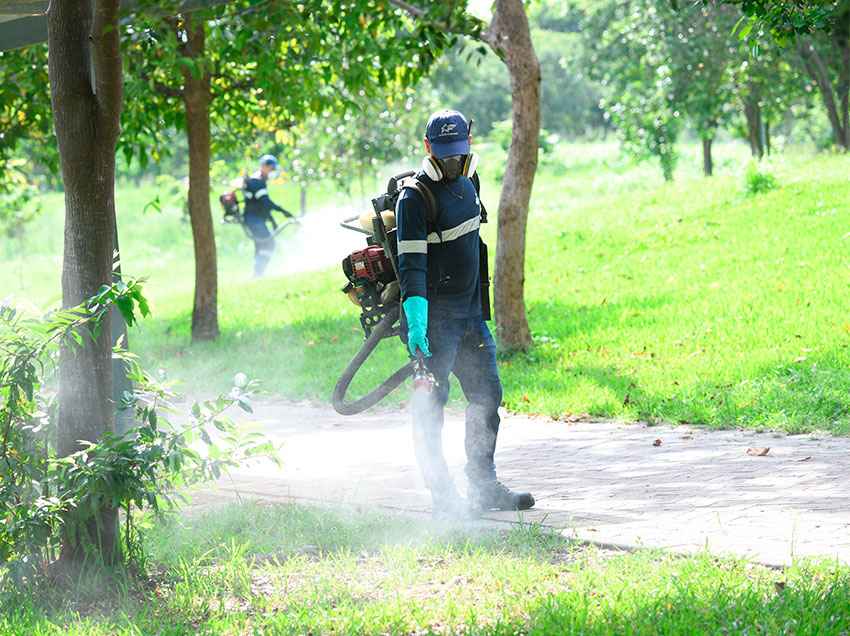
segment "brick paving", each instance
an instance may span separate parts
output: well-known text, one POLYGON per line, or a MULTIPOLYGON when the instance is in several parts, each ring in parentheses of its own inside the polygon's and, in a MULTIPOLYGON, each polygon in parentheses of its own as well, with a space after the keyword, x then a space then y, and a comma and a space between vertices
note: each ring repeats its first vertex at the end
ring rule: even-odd
MULTIPOLYGON (((796 557, 828 557, 850 563, 850 439, 736 431, 712 431, 688 427, 649 426, 602 421, 569 423, 510 415, 503 419, 496 459, 500 478, 508 485, 530 489, 538 500, 536 508, 521 515, 522 520, 545 523, 572 537, 603 544, 660 548, 686 552, 707 549, 715 553, 737 555, 772 564, 787 564, 796 557), (771 448, 766 456, 747 455, 747 448, 771 448)), ((430 500, 415 466, 408 414, 401 412, 381 412, 345 419, 329 409, 281 402, 258 403, 253 415, 242 418, 243 425, 256 427, 283 446, 283 470, 265 463, 239 470, 210 490, 198 494, 199 501, 238 495, 272 501, 309 501, 427 513, 430 500)), ((449 414, 444 432, 445 453, 462 491, 463 487, 463 414, 449 414)), ((520 520, 518 513, 491 513, 486 519, 507 522, 520 520)))

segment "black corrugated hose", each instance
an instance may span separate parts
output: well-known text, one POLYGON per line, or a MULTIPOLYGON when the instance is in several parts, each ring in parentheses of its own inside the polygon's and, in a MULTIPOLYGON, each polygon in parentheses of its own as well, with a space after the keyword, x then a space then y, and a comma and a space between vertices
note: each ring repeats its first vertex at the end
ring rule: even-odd
POLYGON ((358 414, 376 405, 413 374, 414 365, 413 360, 402 367, 377 387, 361 398, 350 402, 345 401, 346 393, 354 377, 382 339, 391 335, 393 327, 399 316, 399 305, 395 304, 373 330, 360 349, 348 365, 341 376, 334 390, 332 401, 333 407, 339 414, 348 416, 358 414))

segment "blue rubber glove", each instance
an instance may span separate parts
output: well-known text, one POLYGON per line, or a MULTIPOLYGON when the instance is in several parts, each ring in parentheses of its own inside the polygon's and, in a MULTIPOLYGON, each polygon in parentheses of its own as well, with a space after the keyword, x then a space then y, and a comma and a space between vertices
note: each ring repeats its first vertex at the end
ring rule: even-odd
POLYGON ((411 296, 404 301, 402 305, 407 319, 408 331, 408 347, 412 356, 416 356, 417 349, 421 351, 427 357, 431 356, 427 337, 428 317, 428 302, 426 298, 419 296, 411 296))

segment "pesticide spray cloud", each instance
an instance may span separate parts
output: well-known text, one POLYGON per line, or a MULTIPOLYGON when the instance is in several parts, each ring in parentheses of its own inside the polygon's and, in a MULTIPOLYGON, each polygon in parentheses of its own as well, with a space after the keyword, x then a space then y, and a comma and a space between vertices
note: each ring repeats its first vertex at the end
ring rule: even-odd
MULTIPOLYGON (((317 420, 315 415, 307 418, 311 423, 310 428, 332 426, 332 438, 318 435, 325 440, 320 447, 312 447, 302 435, 301 417, 292 411, 291 404, 281 408, 275 418, 286 432, 282 436, 293 442, 293 434, 306 447, 294 452, 292 445, 285 454, 285 466, 298 481, 310 474, 312 484, 341 480, 357 489, 368 489, 371 481, 384 481, 386 473, 381 474, 379 467, 389 461, 400 462, 406 472, 422 476, 414 480, 420 493, 423 479, 425 486, 447 498, 463 503, 450 477, 442 442, 442 409, 435 398, 436 385, 424 362, 420 360, 413 383, 410 404, 412 418, 405 418, 399 413, 365 414, 357 418, 356 429, 348 431, 353 421, 325 413, 317 420), (329 450, 344 438, 350 440, 340 447, 341 455, 334 456, 329 450), (407 428, 405 444, 397 435, 407 428), (339 472, 356 471, 356 476, 350 473, 344 478, 339 472), (370 430, 370 424, 379 426, 382 431, 370 430), (415 420, 412 437, 410 433, 411 419, 415 420), (376 453, 371 462, 366 458, 376 453)), ((345 255, 363 248, 364 236, 341 228, 338 223, 363 211, 355 205, 320 208, 299 218, 299 224, 283 231, 277 240, 277 250, 266 275, 279 277, 337 267, 345 255)), ((445 521, 468 520, 460 505, 442 517, 445 521)), ((344 489, 338 493, 324 492, 329 500, 347 500, 350 494, 344 489)), ((463 449, 462 440, 454 440, 449 450, 454 464, 460 459, 453 450, 463 449)), ((414 500, 397 502, 400 507, 415 504, 414 500)))
POLYGON ((338 265, 344 256, 354 250, 362 248, 363 236, 343 229, 338 225, 344 218, 358 214, 359 210, 352 206, 345 207, 334 206, 329 208, 323 208, 299 217, 298 224, 291 228, 285 229, 277 239, 277 250, 268 271, 268 275, 280 276, 313 271, 319 271, 338 265))

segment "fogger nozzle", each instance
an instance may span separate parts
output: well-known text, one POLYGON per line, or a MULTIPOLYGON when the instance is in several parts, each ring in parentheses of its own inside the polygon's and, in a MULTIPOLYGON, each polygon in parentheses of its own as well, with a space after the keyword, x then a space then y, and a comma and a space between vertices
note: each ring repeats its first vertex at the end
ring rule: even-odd
POLYGON ((413 385, 415 391, 424 391, 429 393, 433 391, 437 384, 434 376, 427 368, 423 354, 418 351, 414 363, 413 385))

